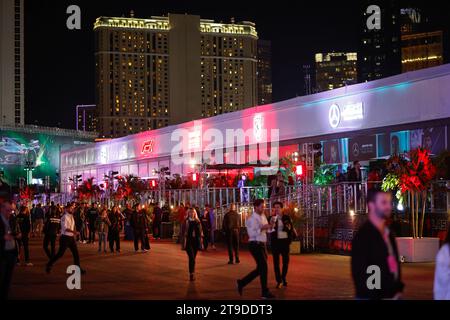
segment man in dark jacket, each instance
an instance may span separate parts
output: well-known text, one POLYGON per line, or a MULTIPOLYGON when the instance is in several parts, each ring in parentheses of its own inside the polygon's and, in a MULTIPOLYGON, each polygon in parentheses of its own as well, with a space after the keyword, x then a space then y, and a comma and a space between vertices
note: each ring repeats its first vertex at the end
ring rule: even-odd
POLYGON ((232 204, 229 211, 225 214, 223 219, 222 226, 224 232, 226 237, 227 244, 229 256, 229 260, 228 264, 233 264, 233 251, 234 253, 234 258, 235 263, 240 263, 239 256, 239 216, 236 210, 236 205, 232 204))
POLYGON ((3 201, 0 205, 0 299, 3 300, 7 299, 12 278, 14 267, 17 261, 18 251, 16 240, 21 238, 20 230, 12 213, 12 206, 10 201, 3 201))
POLYGON ((89 225, 89 232, 88 243, 95 243, 95 231, 96 233, 95 224, 96 222, 99 214, 96 206, 93 202, 87 213, 87 218, 89 225))
POLYGON ((52 201, 52 203, 49 208, 48 213, 45 220, 44 227, 44 234, 43 247, 45 252, 50 260, 55 254, 56 250, 56 242, 57 236, 60 230, 61 224, 60 226, 61 221, 58 209, 52 201), (49 248, 49 244, 50 246, 50 251, 49 248))
POLYGON ((114 253, 114 243, 116 247, 116 249, 115 247, 116 252, 120 253, 120 231, 122 230, 123 218, 121 213, 118 207, 114 206, 109 214, 110 228, 109 226, 108 235, 109 245, 111 253, 114 253))
POLYGON ((141 243, 141 249, 144 253, 148 251, 146 248, 145 241, 146 231, 148 226, 147 219, 146 215, 144 214, 144 210, 139 210, 139 206, 137 205, 136 205, 133 212, 131 219, 131 226, 133 230, 134 236, 134 244, 135 252, 138 252, 139 246, 139 240, 141 243))
POLYGON ((355 285, 357 299, 400 299, 401 297, 404 285, 401 280, 401 272, 397 247, 395 237, 386 225, 386 221, 390 218, 392 210, 392 198, 391 194, 376 189, 372 189, 368 191, 367 201, 368 211, 368 220, 360 228, 355 236, 352 245, 352 259, 351 263, 353 280, 355 285))

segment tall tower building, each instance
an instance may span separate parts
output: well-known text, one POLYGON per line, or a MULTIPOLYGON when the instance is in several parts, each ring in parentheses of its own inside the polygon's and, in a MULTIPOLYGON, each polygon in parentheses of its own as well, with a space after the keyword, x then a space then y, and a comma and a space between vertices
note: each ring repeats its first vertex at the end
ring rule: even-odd
POLYGON ((267 40, 258 40, 257 45, 257 55, 258 61, 257 70, 258 92, 258 105, 270 104, 272 101, 272 81, 271 58, 271 42, 267 40))
POLYGON ((96 102, 98 110, 98 129, 101 137, 117 137, 188 121, 243 109, 257 104, 257 32, 253 23, 247 22, 225 24, 203 19, 195 15, 170 14, 166 17, 152 17, 148 19, 137 19, 133 14, 128 18, 99 17, 94 26, 96 38, 96 102))
POLYGON ((23 43, 24 39, 24 0, 1 0, 0 3, 0 124, 5 125, 24 125, 24 47, 23 43))
POLYGON ((346 53, 338 52, 331 53, 318 53, 315 55, 316 87, 315 92, 320 92, 337 88, 357 83, 357 53, 355 52, 346 53))
POLYGON ((433 30, 430 26, 428 19, 419 8, 403 8, 400 10, 401 24, 401 40, 402 62, 402 72, 412 71, 430 67, 438 66, 443 64, 443 30, 433 30))
POLYGON ((361 33, 358 52, 358 82, 364 82, 379 79, 401 73, 401 49, 400 26, 400 8, 397 0, 372 0, 368 1, 363 1, 360 10, 360 19, 361 33), (373 13, 367 13, 367 8, 373 5, 380 7, 380 28, 369 29, 367 25, 367 21, 373 13))

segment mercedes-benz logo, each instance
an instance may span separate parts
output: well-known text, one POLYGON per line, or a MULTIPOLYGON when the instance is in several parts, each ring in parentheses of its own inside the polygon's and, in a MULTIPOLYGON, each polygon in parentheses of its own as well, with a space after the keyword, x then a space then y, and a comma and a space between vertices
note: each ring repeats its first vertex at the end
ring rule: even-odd
POLYGON ((358 157, 360 152, 359 148, 359 144, 355 142, 352 147, 353 153, 354 156, 357 157, 358 157))
POLYGON ((329 122, 331 127, 333 128, 337 128, 340 122, 340 110, 338 105, 336 104, 332 104, 329 110, 329 122))

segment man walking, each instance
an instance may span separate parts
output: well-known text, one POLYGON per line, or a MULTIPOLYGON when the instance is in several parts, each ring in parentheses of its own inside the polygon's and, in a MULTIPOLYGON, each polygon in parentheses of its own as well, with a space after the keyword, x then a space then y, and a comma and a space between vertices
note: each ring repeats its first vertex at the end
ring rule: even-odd
POLYGON ((351 263, 352 275, 355 286, 357 299, 399 299, 401 298, 404 285, 401 280, 401 276, 398 252, 394 235, 392 234, 386 224, 387 220, 391 217, 392 209, 392 194, 375 189, 370 189, 367 196, 368 219, 360 228, 355 236, 352 244, 351 263), (369 278, 375 276, 372 284, 369 278))
POLYGON ((72 203, 67 204, 65 212, 61 219, 61 231, 60 244, 59 249, 56 255, 51 258, 47 264, 46 268, 46 272, 50 273, 53 266, 64 254, 67 248, 70 250, 73 256, 73 264, 80 267, 81 273, 85 275, 85 270, 81 269, 80 264, 80 260, 76 242, 76 236, 78 232, 75 229, 75 221, 73 216, 74 204, 72 203))
POLYGON ((290 216, 282 213, 283 204, 277 201, 272 204, 274 215, 272 221, 273 229, 271 233, 271 244, 275 276, 277 283, 277 287, 279 290, 282 286, 287 287, 287 282, 286 278, 289 264, 290 244, 292 239, 296 237, 296 233, 291 220, 290 216), (280 254, 282 258, 282 272, 280 272, 280 254))
POLYGON ((18 254, 18 249, 16 240, 20 238, 20 230, 12 214, 12 210, 11 202, 7 201, 3 201, 0 206, 0 300, 7 300, 12 277, 15 264, 16 265, 18 254))
POLYGON ((227 243, 229 258, 228 264, 233 264, 234 262, 238 264, 240 263, 239 256, 239 216, 236 210, 235 204, 232 204, 229 211, 224 215, 222 226, 224 231, 227 243), (232 256, 234 252, 234 257, 232 256))
POLYGON ((269 290, 267 286, 267 274, 268 270, 267 263, 267 254, 266 249, 267 235, 267 231, 272 228, 272 225, 268 224, 267 218, 264 214, 264 200, 260 199, 256 199, 254 202, 254 212, 250 218, 246 222, 247 231, 249 238, 249 250, 256 263, 256 269, 252 271, 242 279, 237 280, 237 288, 240 295, 242 296, 243 288, 259 276, 260 278, 262 292, 261 297, 264 299, 271 299, 275 297, 269 290))

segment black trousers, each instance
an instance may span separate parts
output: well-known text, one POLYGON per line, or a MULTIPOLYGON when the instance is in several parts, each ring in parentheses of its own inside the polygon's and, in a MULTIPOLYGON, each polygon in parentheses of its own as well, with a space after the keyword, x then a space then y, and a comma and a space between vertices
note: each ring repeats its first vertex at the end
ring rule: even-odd
POLYGON ((141 249, 144 250, 145 248, 145 230, 141 229, 133 229, 134 239, 134 247, 136 252, 139 248, 139 240, 141 243, 141 249))
POLYGON ((290 244, 288 239, 279 239, 272 241, 272 251, 275 276, 277 283, 281 283, 285 281, 287 275, 289 263, 289 250, 290 250, 289 246, 290 244), (280 273, 280 255, 282 258, 282 270, 280 273))
POLYGON ((249 250, 254 259, 256 263, 256 269, 252 271, 247 275, 241 279, 241 282, 244 287, 254 280, 255 278, 259 276, 261 285, 262 294, 264 294, 268 291, 267 282, 267 274, 268 270, 267 261, 267 254, 266 249, 264 243, 249 242, 249 250))
POLYGON ((29 235, 27 234, 22 234, 22 235, 21 239, 18 240, 19 248, 19 257, 20 255, 20 251, 23 249, 25 261, 26 263, 29 262, 29 235))
POLYGON ((117 251, 120 250, 120 232, 117 230, 111 230, 108 232, 108 236, 110 251, 113 252, 114 252, 114 245, 115 243, 115 248, 117 251))
POLYGON ((55 255, 56 249, 56 241, 57 235, 55 234, 46 234, 44 235, 43 246, 44 250, 49 259, 50 259, 55 255), (49 248, 49 244, 50 246, 50 251, 49 248))
POLYGON ((58 259, 60 259, 64 254, 67 248, 70 250, 73 256, 73 264, 79 266, 80 268, 80 260, 78 251, 76 243, 75 237, 65 236, 67 235, 61 235, 60 240, 59 249, 56 255, 55 255, 49 260, 48 265, 50 267, 54 265, 58 259))
POLYGON ((5 300, 8 298, 9 290, 11 283, 14 268, 17 262, 17 253, 16 249, 11 251, 5 251, 0 258, 0 300, 5 300))
POLYGON ((156 240, 156 238, 161 238, 161 222, 154 222, 153 227, 153 236, 156 240))
POLYGON ((194 240, 192 241, 187 241, 186 246, 186 252, 188 256, 189 260, 189 273, 191 274, 195 272, 195 266, 196 256, 198 252, 198 244, 194 243, 196 241, 194 240))
POLYGON ((231 261, 233 261, 233 251, 235 260, 239 260, 239 229, 235 229, 230 231, 226 232, 227 245, 228 249, 229 259, 231 261))

